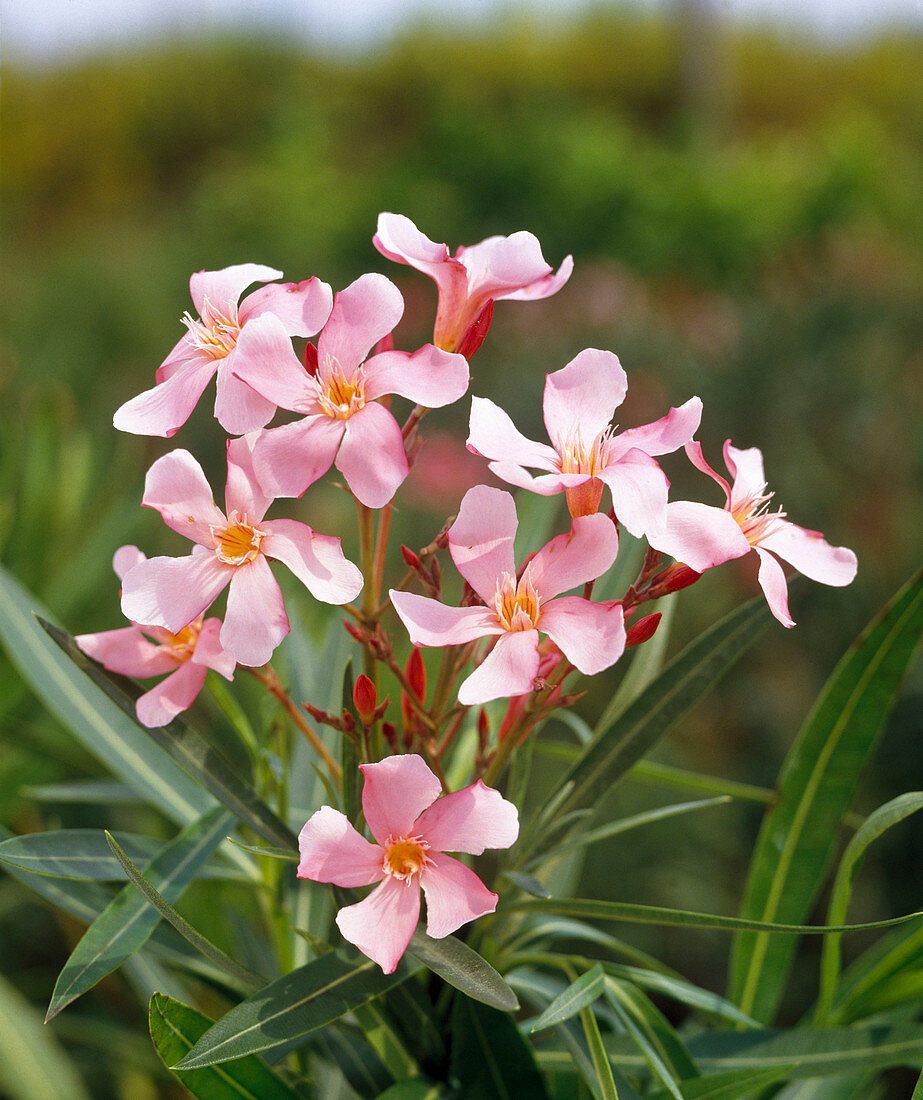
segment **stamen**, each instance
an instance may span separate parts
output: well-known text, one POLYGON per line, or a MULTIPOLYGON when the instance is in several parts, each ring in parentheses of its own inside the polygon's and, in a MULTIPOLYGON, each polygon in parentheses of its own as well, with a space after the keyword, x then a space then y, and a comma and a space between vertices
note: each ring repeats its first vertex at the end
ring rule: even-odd
POLYGON ((206 300, 203 304, 203 320, 195 320, 188 311, 183 314, 181 321, 188 328, 190 340, 198 350, 215 359, 224 359, 235 347, 240 331, 238 322, 234 319, 227 317, 217 310, 206 300))
POLYGON ((540 616, 540 597, 531 580, 531 571, 527 568, 517 586, 514 578, 507 573, 502 574, 498 580, 493 605, 501 624, 508 631, 521 631, 535 629, 540 616))
POLYGON ((362 368, 357 368, 349 380, 342 370, 338 367, 326 373, 326 379, 317 378, 322 388, 317 400, 324 412, 328 415, 337 419, 347 419, 366 404, 364 392, 364 380, 362 368))
POLYGON ((609 446, 614 430, 614 426, 609 426, 596 436, 588 447, 583 442, 579 428, 575 428, 573 432, 559 444, 559 458, 561 473, 576 473, 594 476, 608 465, 609 446))
POLYGON ((739 502, 731 511, 731 513, 751 545, 756 546, 772 533, 779 520, 784 519, 786 513, 780 509, 774 512, 768 512, 768 505, 775 493, 765 493, 765 484, 761 492, 755 493, 739 502))
POLYGON ((421 836, 403 837, 389 836, 385 848, 385 852, 382 863, 382 869, 388 876, 400 879, 408 886, 424 866, 434 865, 434 861, 426 854, 430 846, 421 836))
POLYGON ((245 517, 240 517, 233 511, 229 517, 230 522, 227 527, 210 526, 211 533, 216 543, 215 550, 219 560, 227 564, 238 566, 253 561, 259 554, 262 541, 267 534, 248 523, 245 517))

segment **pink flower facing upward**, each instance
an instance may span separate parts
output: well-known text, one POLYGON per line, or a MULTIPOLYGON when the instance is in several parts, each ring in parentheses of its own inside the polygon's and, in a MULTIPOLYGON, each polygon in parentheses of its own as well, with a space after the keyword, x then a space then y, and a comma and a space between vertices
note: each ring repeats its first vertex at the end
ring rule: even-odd
POLYGON ((181 318, 188 329, 156 372, 156 386, 130 400, 116 411, 113 422, 117 429, 135 434, 171 437, 186 422, 213 375, 217 373, 216 418, 229 434, 239 435, 260 428, 270 420, 276 408, 234 377, 235 368, 249 359, 261 345, 261 337, 266 327, 283 331, 288 337, 315 335, 330 315, 332 288, 315 277, 299 283, 265 285, 249 295, 238 305, 241 293, 252 283, 282 278, 282 273, 264 265, 240 264, 213 272, 201 271, 190 276, 190 291, 200 319, 193 319, 188 312, 181 318))
POLYGON ((539 630, 546 634, 572 664, 585 674, 594 674, 615 663, 625 648, 625 629, 622 608, 617 602, 595 603, 578 596, 554 597, 601 575, 612 565, 618 550, 618 533, 609 518, 600 514, 575 519, 569 532, 553 539, 530 560, 518 581, 513 549, 517 518, 512 496, 503 491, 479 485, 467 492, 456 520, 448 532, 449 549, 458 570, 482 600, 485 606, 450 607, 425 596, 391 590, 391 601, 416 646, 441 646, 467 643, 481 637, 496 636, 497 641, 484 661, 461 685, 457 699, 464 705, 477 705, 493 699, 530 693, 540 667, 539 630))
POLYGON ((241 665, 264 665, 289 629, 281 592, 267 563, 270 558, 283 562, 319 601, 340 605, 354 598, 362 588, 362 573, 342 555, 339 538, 319 535, 304 523, 289 519, 263 520, 271 498, 263 493, 252 470, 252 435, 228 442, 227 516, 217 508, 201 467, 187 450, 175 450, 157 460, 147 473, 142 503, 159 511, 166 525, 196 542, 192 555, 180 558, 158 557, 139 562, 123 576, 122 611, 132 621, 159 625, 175 635, 198 617, 228 585, 227 613, 219 635, 222 648, 241 665))
POLYGON ((341 909, 335 918, 342 935, 389 974, 394 971, 416 928, 420 910, 420 887, 426 897, 428 936, 443 939, 463 924, 494 911, 498 899, 465 864, 443 853, 447 850, 477 855, 488 849, 508 848, 517 840, 519 824, 516 807, 481 781, 440 798, 441 785, 419 755, 392 756, 380 762, 360 765, 364 776, 362 799, 363 814, 376 843, 364 839, 343 814, 327 805, 313 814, 299 834, 301 857, 297 876, 346 888, 380 884, 361 902, 341 909))
MULTIPOLYGON (((439 347, 451 351, 457 349, 468 330, 495 299, 536 300, 553 295, 568 281, 573 268, 572 256, 566 257, 556 274, 543 258, 540 244, 533 234, 522 231, 507 237, 494 236, 470 247, 460 247, 452 258, 446 244, 436 244, 418 230, 410 218, 392 213, 381 213, 373 243, 378 251, 391 260, 411 266, 434 279, 438 288, 438 303, 433 342, 439 347)), ((486 334, 486 325, 482 323, 479 340, 486 334)), ((468 350, 469 357, 476 348, 476 344, 468 350)))
POLYGON ((679 501, 668 504, 664 531, 649 539, 650 544, 698 572, 754 551, 759 559, 758 579, 773 615, 787 628, 795 625, 789 613, 786 577, 778 558, 789 563, 805 576, 831 586, 845 586, 854 579, 857 569, 856 554, 844 547, 834 547, 827 543, 820 532, 804 529, 788 521, 783 511, 769 512, 769 502, 774 494, 767 491, 762 454, 758 448, 736 449, 728 439, 724 446, 725 463, 733 479, 732 485, 712 469, 704 458, 700 444, 694 441, 686 446, 686 453, 697 468, 717 482, 724 490, 726 501, 723 509, 694 502, 679 501))
MULTIPOLYGON (((190 706, 204 685, 208 667, 213 669, 231 681, 236 661, 223 650, 219 640, 220 620, 197 618, 175 635, 161 627, 133 622, 131 626, 93 634, 79 635, 74 639, 82 651, 111 671, 134 678, 145 678, 167 674, 156 686, 139 697, 136 706, 139 722, 148 727, 164 725, 190 706)), ((120 579, 135 565, 147 559, 136 546, 123 546, 114 555, 113 566, 120 579)))
POLYGON ((517 430, 508 415, 487 399, 473 397, 467 448, 489 459, 491 471, 507 482, 546 496, 564 491, 573 518, 597 512, 605 484, 610 487, 616 518, 634 535, 639 537, 662 527, 669 483, 653 456, 671 453, 692 439, 701 421, 702 403, 696 396, 658 421, 617 434, 609 421, 627 393, 627 377, 616 356, 609 352, 587 348, 562 369, 546 376, 543 404, 544 421, 553 446, 530 441, 517 430), (526 466, 550 472, 534 477, 525 471, 526 466))
POLYGON ((366 358, 371 348, 392 331, 403 313, 403 300, 397 288, 382 275, 366 274, 335 296, 332 312, 318 339, 316 369, 310 374, 298 360, 280 327, 260 331, 260 350, 235 367, 235 373, 265 399, 282 408, 302 414, 304 419, 265 431, 254 446, 255 469, 264 488, 275 496, 298 497, 335 462, 357 500, 372 509, 388 503, 409 471, 401 431, 392 414, 376 399, 392 393, 429 408, 450 404, 465 394, 469 378, 467 360, 428 344, 416 352, 386 351, 366 358))

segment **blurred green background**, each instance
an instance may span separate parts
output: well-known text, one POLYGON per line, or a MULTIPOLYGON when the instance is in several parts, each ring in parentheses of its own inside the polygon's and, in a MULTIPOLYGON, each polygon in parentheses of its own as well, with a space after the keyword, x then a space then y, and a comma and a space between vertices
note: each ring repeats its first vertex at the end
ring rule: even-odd
MULTIPOLYGON (((471 244, 490 234, 530 229, 555 267, 571 251, 577 265, 568 286, 548 302, 498 304, 489 338, 474 360, 471 391, 502 403, 526 434, 539 435, 542 379, 588 345, 615 350, 629 374, 629 397, 617 417, 623 427, 652 420, 696 393, 705 401, 702 443, 714 463, 724 440, 763 448, 770 484, 791 519, 857 551, 859 579, 846 591, 805 584, 792 597, 796 631, 776 627, 658 754, 674 764, 769 787, 811 701, 849 641, 916 565, 921 538, 923 267, 923 37, 896 33, 833 46, 779 33, 619 11, 552 23, 522 14, 467 30, 414 29, 381 49, 352 56, 324 54, 267 37, 209 37, 44 67, 4 63, 2 209, 4 285, 0 355, 0 547, 3 562, 74 633, 121 626, 110 555, 126 541, 154 552, 176 552, 175 538, 138 506, 146 467, 172 445, 191 447, 219 487, 224 441, 208 417, 208 399, 173 442, 120 436, 110 425, 114 408, 153 382, 153 371, 179 336, 191 271, 249 261, 274 265, 293 281, 317 274, 338 289, 366 270, 383 271, 401 287, 407 304, 397 344, 413 348, 429 337, 436 295, 429 280, 381 258, 370 243, 379 210, 406 213, 435 241, 471 244)), ((736 805, 676 830, 665 823, 587 865, 585 890, 601 896, 734 913, 760 811, 736 805)), ((5 662, 0 670, 0 823, 15 831, 105 823, 84 807, 38 804, 22 786, 101 772, 40 707, 5 662)), ((93 1054, 107 1028, 138 1013, 117 977, 54 1022, 99 1097, 169 1096, 171 1086, 142 1043, 104 1067, 93 1054)), ((399 515, 399 537, 413 546, 428 542, 482 468, 463 451, 468 403, 423 425, 428 439, 399 515), (432 485, 426 458, 454 473, 432 485)), ((0 875, 0 973, 40 1006, 80 928, 47 910, 13 880, 0 875)), ((858 808, 865 811, 905 789, 923 787, 919 671, 884 738, 858 808)), ((870 920, 919 905, 905 870, 920 842, 908 822, 863 873, 869 886, 853 917, 870 920)), ((683 594, 671 651, 756 589, 751 571, 728 565, 683 594)), ((723 989, 726 939, 715 934, 661 939, 638 930, 636 939, 706 986, 723 989)), ((351 513, 338 493, 317 488, 292 510, 325 533, 350 527, 351 513)), ((678 493, 718 503, 711 487, 676 458, 664 462, 678 493)), ((629 783, 605 810, 612 815, 676 795, 629 783)), ((582 704, 590 717, 600 710, 623 670, 616 668, 582 704)))

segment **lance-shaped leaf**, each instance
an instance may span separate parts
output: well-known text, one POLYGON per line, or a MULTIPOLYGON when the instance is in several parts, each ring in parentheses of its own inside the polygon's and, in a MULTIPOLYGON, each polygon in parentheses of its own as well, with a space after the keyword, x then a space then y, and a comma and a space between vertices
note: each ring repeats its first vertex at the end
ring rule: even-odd
POLYGON ((530 1048, 509 1015, 488 1007, 465 996, 456 996, 452 1017, 452 1068, 461 1085, 461 1095, 469 1097, 489 1097, 493 1100, 547 1100, 547 1092, 530 1048))
MULTIPOLYGON (((145 943, 160 920, 160 915, 137 891, 133 885, 127 884, 85 932, 64 967, 55 986, 46 1019, 51 1019, 68 1004, 121 964, 145 943)), ((233 816, 216 806, 162 849, 146 868, 148 878, 161 894, 171 902, 177 900, 234 823, 233 816)))
POLYGON ((605 992, 605 973, 600 965, 596 965, 576 979, 560 994, 555 998, 532 1024, 530 1029, 533 1033, 566 1021, 597 1000, 605 992))
POLYGON ((471 998, 501 1011, 512 1012, 518 1010, 519 1004, 514 992, 492 966, 476 952, 452 935, 439 939, 433 939, 417 928, 407 949, 410 954, 447 982, 471 998))
MULTIPOLYGON (((68 829, 17 836, 0 843, 0 863, 35 874, 79 880, 110 881, 124 880, 125 872, 110 850, 103 829, 68 829)), ((163 845, 159 840, 138 835, 118 832, 113 835, 132 860, 139 862, 148 862, 163 845)))
MULTIPOLYGON (((824 882, 826 869, 834 851, 838 826, 853 800, 864 764, 869 758, 899 690, 901 679, 918 643, 923 625, 923 570, 897 594, 840 661, 815 704, 786 759, 779 781, 777 800, 764 817, 751 865, 740 915, 759 920, 799 923, 808 915, 824 882)), ((733 943, 729 995, 744 1011, 762 1021, 771 1020, 784 990, 797 941, 743 934, 733 943)))
MULTIPOLYGON (((170 1069, 189 1092, 202 1100, 298 1100, 299 1094, 295 1092, 261 1059, 251 1055, 222 1065, 184 1071, 170 1069)), ((163 994, 154 994, 149 1005, 149 1027, 154 1046, 165 1065, 170 1068, 186 1054, 212 1025, 212 1021, 195 1010, 163 994)))
MULTIPOLYGON (((684 1100, 742 1100, 758 1095, 761 1089, 785 1078, 792 1067, 785 1066, 755 1072, 746 1070, 679 1080, 678 1085, 684 1100)), ((647 1100, 669 1100, 674 1095, 668 1088, 651 1093, 647 1100)))

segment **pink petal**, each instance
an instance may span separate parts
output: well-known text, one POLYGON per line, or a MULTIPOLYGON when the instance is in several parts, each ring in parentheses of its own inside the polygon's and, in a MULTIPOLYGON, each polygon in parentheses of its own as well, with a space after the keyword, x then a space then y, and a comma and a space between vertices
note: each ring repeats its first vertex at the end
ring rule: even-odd
POLYGON ((348 375, 364 360, 372 347, 393 330, 403 314, 403 300, 396 286, 382 275, 370 273, 360 277, 344 290, 335 295, 332 312, 318 339, 319 373, 324 377, 334 367, 341 369, 348 375))
POLYGON ((210 487, 199 463, 187 450, 177 449, 156 460, 146 474, 142 505, 159 511, 164 521, 170 528, 203 546, 213 548, 215 543, 210 526, 225 526, 227 521, 224 515, 215 505, 210 487))
POLYGON ((499 791, 486 786, 480 778, 474 784, 439 798, 419 816, 413 827, 415 835, 420 835, 438 852, 453 851, 478 855, 487 849, 502 849, 510 847, 517 839, 519 831, 518 811, 514 804, 503 798, 499 791))
POLYGON ((379 215, 376 234, 373 238, 373 244, 382 254, 393 261, 410 265, 423 272, 432 275, 432 268, 450 261, 449 251, 446 244, 436 244, 420 231, 410 219, 403 215, 384 212, 379 215))
POLYGON ((177 342, 157 369, 155 373, 155 380, 158 385, 177 372, 182 365, 202 356, 201 352, 190 339, 188 330, 177 342))
POLYGON ((655 460, 638 449, 632 449, 612 465, 599 472, 598 476, 609 486, 616 518, 634 535, 639 538, 651 531, 662 529, 665 519, 669 482, 655 460))
POLYGON ((272 314, 268 314, 250 322, 242 329, 233 353, 228 356, 232 373, 273 405, 292 410, 304 411, 316 393, 316 386, 295 354, 290 338, 282 322, 272 314))
POLYGON ((489 463, 489 470, 499 478, 514 486, 526 489, 539 495, 549 496, 562 492, 573 483, 578 484, 587 478, 583 475, 546 474, 533 477, 520 466, 510 462, 496 461, 489 463))
POLYGON ((246 517, 251 524, 259 523, 274 498, 266 493, 262 487, 254 468, 253 451, 260 434, 255 432, 227 442, 227 478, 225 488, 225 499, 228 516, 235 510, 240 517, 246 517))
POLYGON ((704 457, 701 445, 696 441, 692 441, 685 446, 685 451, 689 459, 696 468, 710 477, 724 489, 727 504, 729 505, 731 500, 731 488, 729 483, 710 466, 704 457))
POLYGON ((627 391, 627 377, 616 356, 610 352, 587 348, 579 354, 564 368, 546 376, 543 403, 544 422, 550 438, 558 449, 578 430, 583 443, 587 447, 610 424, 616 408, 621 404, 627 391))
POLYGON ((469 380, 468 363, 464 356, 443 351, 430 343, 412 354, 398 351, 384 352, 369 359, 364 366, 366 379, 365 394, 369 400, 388 394, 397 394, 427 408, 440 408, 455 402, 466 392, 469 380))
POLYGON ((556 472, 560 466, 557 453, 549 446, 528 439, 517 430, 507 413, 487 399, 473 397, 467 446, 471 452, 489 459, 498 459, 505 469, 507 464, 533 467, 556 472))
POLYGON ((546 278, 553 271, 542 255, 540 243, 532 233, 520 231, 507 236, 492 236, 475 245, 458 248, 456 256, 464 265, 468 274, 469 297, 482 302, 488 298, 498 298, 519 292, 524 288, 546 278))
POLYGON ((758 546, 754 548, 759 558, 758 580, 773 616, 788 629, 796 624, 789 614, 787 584, 784 572, 778 561, 768 552, 758 546))
POLYGON ((113 630, 76 636, 74 640, 82 651, 111 671, 131 677, 144 678, 163 674, 176 668, 177 662, 168 651, 146 639, 137 625, 113 630))
POLYGON ((239 663, 248 666, 261 666, 267 663, 276 647, 289 632, 290 626, 285 610, 281 592, 264 556, 259 555, 249 564, 231 568, 233 572, 229 587, 225 620, 219 635, 221 644, 225 651, 239 663))
POLYGON ((134 567, 123 578, 121 607, 126 617, 136 622, 161 626, 175 634, 203 613, 229 582, 234 568, 219 561, 214 554, 206 552, 180 558, 158 557, 147 559, 134 567))
POLYGON ((667 503, 666 522, 663 531, 648 531, 648 540, 651 546, 665 553, 699 573, 731 559, 739 557, 749 552, 751 548, 738 523, 727 510, 695 502, 679 501, 667 503))
POLYGON ((358 595, 363 585, 363 578, 359 569, 343 555, 339 538, 318 534, 307 525, 291 519, 279 519, 264 523, 263 527, 268 533, 260 548, 266 556, 283 562, 308 589, 315 598, 323 602, 339 605, 350 601, 358 595))
POLYGON ((555 600, 541 609, 539 627, 561 650, 567 659, 586 675, 598 673, 614 664, 623 653, 625 646, 624 618, 621 606, 615 602, 595 603, 576 596, 567 596, 555 600))
POLYGON ((415 594, 391 590, 389 594, 392 604, 407 630, 414 646, 441 646, 462 644, 487 635, 504 633, 493 610, 483 607, 453 607, 445 605, 434 599, 415 594))
POLYGON ((389 877, 375 888, 363 901, 339 910, 336 921, 342 935, 381 967, 385 974, 392 973, 396 968, 416 928, 420 909, 420 892, 415 883, 407 884, 393 877, 389 877))
POLYGON ((389 502, 409 472, 401 430, 391 413, 373 401, 357 411, 345 422, 346 429, 334 463, 343 474, 349 488, 360 502, 370 508, 381 508, 389 502))
POLYGON ((494 647, 481 664, 462 684, 458 693, 458 701, 465 706, 479 705, 494 699, 526 694, 532 690, 534 680, 538 674, 540 661, 538 647, 539 635, 537 630, 505 632, 497 641, 494 647))
POLYGON ((335 458, 345 431, 345 421, 323 415, 307 417, 299 421, 263 431, 254 446, 253 454, 254 466, 261 485, 273 497, 298 497, 330 468, 335 458))
POLYGON ((459 571, 486 604, 495 597, 498 580, 504 572, 515 577, 514 539, 518 524, 515 506, 512 496, 504 491, 479 484, 465 494, 457 518, 448 531, 449 549, 454 562, 459 571))
POLYGON ((739 503, 763 492, 767 488, 762 453, 758 448, 738 449, 732 446, 730 440, 726 440, 724 447, 725 461, 733 480, 731 499, 732 509, 739 503))
POLYGON ((487 889, 477 875, 456 859, 441 853, 429 853, 434 863, 424 867, 420 874, 420 882, 426 898, 427 912, 427 934, 434 938, 442 938, 452 933, 464 924, 481 916, 495 911, 498 896, 487 889))
POLYGON ((254 282, 265 282, 281 278, 282 272, 263 265, 248 263, 231 266, 217 271, 201 271, 193 274, 190 279, 190 292, 199 316, 204 319, 212 306, 229 319, 237 318, 237 306, 243 291, 254 282))
POLYGON ((362 799, 363 814, 372 834, 381 846, 385 847, 390 837, 398 838, 412 836, 415 821, 420 814, 435 801, 441 792, 441 783, 418 754, 406 754, 386 758, 380 762, 360 765, 364 780, 362 799))
POLYGON ((834 586, 849 585, 855 577, 857 570, 857 556, 848 548, 830 546, 819 532, 807 530, 784 520, 779 520, 767 536, 760 540, 760 545, 788 562, 802 574, 821 583, 834 586))
POLYGON ((225 678, 231 681, 237 662, 228 654, 224 650, 220 643, 220 631, 222 624, 219 619, 213 617, 205 620, 200 631, 190 662, 215 670, 225 678))
POLYGON ((569 254, 562 262, 557 272, 549 274, 519 289, 494 295, 497 300, 537 300, 546 298, 556 293, 569 279, 573 269, 573 258, 569 254))
POLYGON ((634 447, 651 456, 657 456, 671 453, 691 442, 700 424, 702 412, 702 401, 697 397, 693 397, 678 408, 671 408, 667 415, 653 423, 627 430, 616 437, 615 441, 621 454, 634 447))
POLYGON ((136 710, 139 721, 148 728, 166 725, 178 714, 187 709, 196 698, 204 684, 207 671, 204 666, 195 664, 188 659, 153 688, 138 698, 136 705, 136 710))
POLYGON ((618 554, 618 535, 615 526, 606 515, 598 513, 573 520, 571 530, 554 538, 537 553, 528 567, 533 583, 542 599, 547 599, 600 576, 610 568, 618 554))
POLYGON ((197 354, 162 382, 125 403, 114 413, 113 424, 118 430, 134 434, 171 437, 188 419, 218 366, 218 361, 207 356, 197 354))
POLYGON ((366 886, 381 880, 384 875, 382 865, 384 853, 381 847, 371 843, 359 834, 345 815, 329 806, 324 806, 311 816, 298 835, 301 859, 297 869, 297 877, 336 885, 346 888, 366 886))
POLYGON ((333 296, 331 286, 314 277, 297 283, 272 284, 260 287, 241 302, 239 312, 240 324, 251 323, 254 319, 268 313, 278 318, 289 337, 309 337, 318 333, 329 317, 332 307, 333 296))
POLYGON ((214 413, 216 420, 229 435, 240 435, 257 430, 269 423, 276 411, 276 405, 262 396, 233 373, 237 357, 235 348, 221 364, 217 373, 214 413))
POLYGON ((115 553, 113 557, 113 568, 117 576, 120 580, 129 569, 139 562, 145 560, 146 556, 139 548, 133 545, 126 545, 119 548, 115 553))

